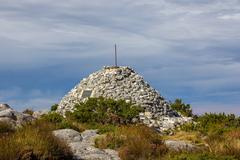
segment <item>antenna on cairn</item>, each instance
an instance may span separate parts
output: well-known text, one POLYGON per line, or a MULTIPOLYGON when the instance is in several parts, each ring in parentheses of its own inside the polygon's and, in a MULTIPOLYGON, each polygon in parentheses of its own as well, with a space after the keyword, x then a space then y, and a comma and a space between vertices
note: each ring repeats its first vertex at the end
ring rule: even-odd
POLYGON ((115 67, 117 67, 117 47, 116 43, 114 47, 115 49, 115 67))

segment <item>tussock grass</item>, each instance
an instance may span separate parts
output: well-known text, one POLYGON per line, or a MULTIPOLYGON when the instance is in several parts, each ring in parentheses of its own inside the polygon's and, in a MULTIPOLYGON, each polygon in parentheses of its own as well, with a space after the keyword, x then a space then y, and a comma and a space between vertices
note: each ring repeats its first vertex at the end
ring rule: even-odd
POLYGON ((208 144, 210 152, 211 152, 217 155, 230 155, 235 157, 236 158, 240 159, 240 130, 238 129, 233 129, 229 131, 222 134, 215 134, 209 135, 207 139, 206 138, 206 143, 208 144))
POLYGON ((171 135, 167 135, 163 136, 163 139, 166 140, 177 140, 184 141, 192 143, 199 145, 203 145, 204 143, 203 139, 202 141, 202 136, 199 132, 193 131, 191 132, 179 131, 177 132, 173 135, 169 136, 171 135))
POLYGON ((15 132, 8 135, 4 135, 0 137, 0 159, 3 160, 29 159, 40 159, 38 160, 47 159, 72 159, 71 154, 68 147, 52 135, 52 129, 53 131, 56 127, 52 124, 45 121, 35 121, 34 123, 25 125, 21 128, 17 129, 15 132))
POLYGON ((163 142, 161 137, 158 133, 151 129, 145 126, 141 125, 137 126, 132 125, 128 126, 122 126, 115 129, 115 131, 107 133, 106 135, 101 137, 101 138, 96 139, 96 146, 103 149, 104 148, 110 148, 115 149, 119 151, 119 156, 124 160, 148 159, 160 159, 167 153, 167 149, 163 142))
POLYGON ((14 128, 12 127, 13 126, 5 122, 1 122, 0 120, 0 137, 2 133, 3 134, 8 134, 9 132, 13 132, 14 130, 14 128))

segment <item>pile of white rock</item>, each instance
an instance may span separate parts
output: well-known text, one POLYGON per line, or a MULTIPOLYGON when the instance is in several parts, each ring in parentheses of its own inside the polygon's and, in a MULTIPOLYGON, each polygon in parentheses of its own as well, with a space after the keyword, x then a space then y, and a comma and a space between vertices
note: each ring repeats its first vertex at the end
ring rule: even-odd
POLYGON ((144 108, 145 112, 139 115, 139 120, 145 124, 149 126, 154 127, 160 130, 170 129, 176 127, 176 126, 191 120, 191 118, 184 118, 175 111, 171 109, 169 103, 153 88, 146 82, 144 81, 143 77, 138 74, 132 69, 129 67, 111 67, 106 67, 96 72, 91 74, 86 78, 85 78, 78 84, 65 96, 63 98, 59 104, 57 111, 64 116, 67 111, 74 112, 74 105, 85 100, 89 97, 99 97, 112 98, 116 100, 123 99, 127 102, 131 102, 144 108))

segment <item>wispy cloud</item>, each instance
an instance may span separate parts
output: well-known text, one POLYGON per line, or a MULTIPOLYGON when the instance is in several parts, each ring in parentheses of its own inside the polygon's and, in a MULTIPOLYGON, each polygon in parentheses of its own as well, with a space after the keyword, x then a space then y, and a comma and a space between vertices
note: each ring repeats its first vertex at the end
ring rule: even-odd
POLYGON ((1 76, 0 83, 0 89, 4 93, 0 93, 0 101, 6 101, 11 100, 1 95, 12 91, 13 86, 18 86, 22 91, 14 94, 21 94, 25 91, 31 95, 31 90, 39 89, 43 94, 36 97, 35 101, 29 96, 22 97, 20 102, 21 106, 29 104, 36 105, 47 101, 51 102, 61 98, 77 81, 103 65, 112 64, 112 45, 117 42, 119 46, 119 60, 122 65, 131 65, 141 74, 168 99, 182 97, 191 104, 197 101, 213 103, 218 97, 225 106, 232 106, 236 104, 239 94, 221 96, 219 93, 240 91, 240 72, 239 67, 240 57, 239 53, 240 33, 240 2, 236 0, 209 0, 184 0, 180 1, 174 0, 123 0, 119 1, 103 0, 96 0, 86 1, 82 0, 56 1, 45 0, 39 1, 27 0, 17 1, 19 0, 6 1, 0 0, 0 72, 1 76), (57 96, 53 96, 44 93, 47 89, 57 96), (205 95, 215 94, 214 98, 205 95), (40 98, 43 102, 37 102, 40 98))

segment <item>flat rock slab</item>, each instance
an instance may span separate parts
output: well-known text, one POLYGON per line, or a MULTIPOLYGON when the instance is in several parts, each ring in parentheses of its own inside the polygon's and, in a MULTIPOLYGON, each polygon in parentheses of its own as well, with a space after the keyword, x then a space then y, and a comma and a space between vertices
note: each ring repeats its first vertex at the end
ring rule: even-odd
POLYGON ((167 147, 171 150, 178 151, 194 151, 199 149, 199 147, 196 147, 198 146, 192 144, 185 141, 170 140, 166 140, 165 143, 167 147))
POLYGON ((82 141, 82 137, 81 137, 80 133, 72 129, 62 129, 54 131, 53 130, 53 134, 60 139, 66 142, 67 143, 80 142, 82 141))
POLYGON ((105 149, 103 150, 95 147, 95 138, 99 136, 96 130, 87 130, 81 133, 81 134, 78 132, 74 130, 70 129, 60 129, 62 130, 57 130, 53 131, 53 134, 57 137, 65 142, 70 148, 73 153, 74 158, 78 160, 120 160, 119 155, 118 157, 118 152, 113 150, 107 149, 105 149))

